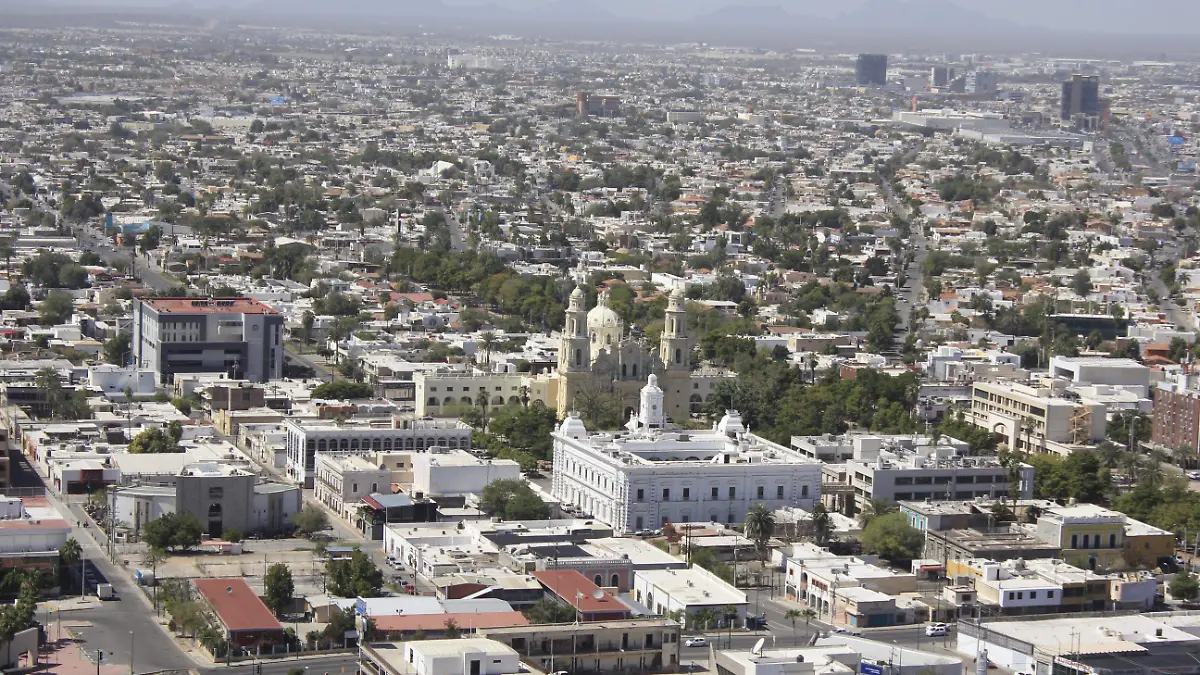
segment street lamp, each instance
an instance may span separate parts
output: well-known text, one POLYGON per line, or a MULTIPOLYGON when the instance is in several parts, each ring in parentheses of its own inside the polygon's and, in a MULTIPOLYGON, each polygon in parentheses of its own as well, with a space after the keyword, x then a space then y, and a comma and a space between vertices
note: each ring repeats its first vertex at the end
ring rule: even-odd
POLYGON ((130 639, 131 650, 130 657, 130 675, 134 675, 134 659, 135 635, 134 631, 129 631, 130 639))

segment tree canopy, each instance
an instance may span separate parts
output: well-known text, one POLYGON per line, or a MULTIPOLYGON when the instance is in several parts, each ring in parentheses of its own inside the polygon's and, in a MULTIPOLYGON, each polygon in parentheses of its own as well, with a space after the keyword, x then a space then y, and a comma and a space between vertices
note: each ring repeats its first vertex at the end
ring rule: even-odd
POLYGON ((877 555, 893 562, 912 560, 920 555, 924 544, 924 539, 920 531, 910 525, 904 515, 899 513, 891 513, 873 518, 863 531, 861 539, 864 552, 877 555))
POLYGON ((371 398, 374 394, 373 388, 368 384, 355 382, 347 380, 338 380, 333 382, 318 385, 313 391, 311 397, 315 399, 330 400, 350 400, 371 398))
POLYGON ((329 592, 338 597, 377 597, 383 587, 383 574, 364 552, 356 549, 348 558, 330 558, 325 565, 329 592))
POLYGON ((190 512, 185 511, 178 513, 168 513, 146 524, 143 528, 141 534, 141 539, 153 548, 164 550, 176 549, 185 551, 197 545, 201 542, 203 531, 200 521, 195 515, 190 512))
POLYGON ((493 481, 485 487, 481 497, 481 504, 485 510, 506 520, 535 520, 548 518, 550 514, 549 506, 541 500, 529 485, 521 479, 493 481))

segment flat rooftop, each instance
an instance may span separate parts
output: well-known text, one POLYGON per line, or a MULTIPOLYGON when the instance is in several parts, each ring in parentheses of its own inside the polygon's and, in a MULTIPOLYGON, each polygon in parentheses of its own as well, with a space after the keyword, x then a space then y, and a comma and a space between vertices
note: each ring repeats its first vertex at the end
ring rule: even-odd
POLYGON ((231 313, 270 315, 279 315, 277 311, 255 299, 247 298, 220 298, 216 299, 198 298, 148 298, 140 301, 145 305, 160 314, 208 314, 231 313))

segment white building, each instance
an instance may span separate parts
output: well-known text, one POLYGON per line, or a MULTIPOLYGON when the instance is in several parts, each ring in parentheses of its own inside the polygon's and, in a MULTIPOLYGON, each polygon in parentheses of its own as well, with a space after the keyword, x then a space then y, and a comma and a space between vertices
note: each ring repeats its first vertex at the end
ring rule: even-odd
MULTIPOLYGON (((654 614, 666 616, 677 611, 688 617, 706 609, 718 612, 722 626, 732 619, 735 626, 743 626, 747 613, 748 601, 745 593, 735 588, 704 568, 695 565, 684 569, 671 569, 639 570, 635 572, 631 592, 633 599, 651 610, 654 614), (726 613, 730 606, 735 610, 734 614, 726 613)), ((688 619, 689 626, 693 624, 693 619, 688 619)))
POLYGON ((317 455, 315 498, 345 518, 350 519, 353 515, 352 511, 361 500, 373 493, 391 493, 392 472, 363 456, 338 453, 322 453, 317 455))
POLYGON ((518 651, 502 643, 488 638, 464 638, 449 640, 425 640, 402 643, 377 643, 370 646, 364 642, 360 649, 360 666, 367 675, 508 675, 522 672, 518 651))
POLYGON ((480 494, 487 485, 497 480, 520 480, 520 465, 516 461, 504 459, 483 459, 462 450, 450 450, 436 449, 429 452, 412 454, 413 492, 415 496, 460 496, 480 494))
POLYGON ((420 453, 435 447, 455 449, 469 449, 471 445, 471 427, 457 420, 433 420, 418 419, 389 422, 388 426, 337 424, 330 422, 308 423, 288 419, 284 423, 287 450, 286 473, 289 478, 307 488, 315 488, 316 455, 322 452, 339 452, 365 455, 378 452, 409 451, 420 453))
POLYGON ((571 413, 554 434, 554 468, 552 494, 561 501, 579 506, 620 533, 660 527, 663 523, 696 521, 740 523, 753 506, 761 503, 771 510, 792 505, 811 510, 820 497, 820 463, 785 447, 748 433, 737 413, 730 410, 713 429, 705 431, 665 430, 663 393, 653 374, 641 392, 639 414, 630 420, 626 433, 589 434, 577 413, 571 413))

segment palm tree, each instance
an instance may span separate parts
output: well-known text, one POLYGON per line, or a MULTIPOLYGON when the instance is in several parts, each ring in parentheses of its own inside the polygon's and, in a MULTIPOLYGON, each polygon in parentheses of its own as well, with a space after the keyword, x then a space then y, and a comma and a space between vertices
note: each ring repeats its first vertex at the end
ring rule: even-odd
POLYGON ((774 514, 760 503, 750 509, 744 521, 744 531, 746 536, 754 541, 760 560, 765 561, 769 542, 775 531, 776 523, 774 514))
POLYGON ((305 344, 310 344, 312 331, 315 321, 315 316, 311 310, 305 310, 301 317, 301 323, 304 334, 304 340, 305 344))
POLYGON ((810 607, 806 607, 800 611, 805 621, 806 636, 810 634, 810 625, 811 621, 817 618, 817 612, 810 607))
POLYGON ((802 618, 803 614, 801 610, 792 608, 786 611, 783 616, 786 619, 790 621, 793 629, 793 641, 794 645, 798 645, 798 636, 796 632, 796 620, 802 618))
POLYGON ((859 526, 865 529, 874 519, 880 516, 886 515, 896 510, 895 502, 885 499, 870 499, 859 512, 858 517, 859 526))
POLYGON ((519 389, 520 397, 523 407, 527 408, 529 406, 530 398, 530 389, 527 385, 522 385, 519 389))
POLYGON ((486 363, 490 364, 490 354, 498 341, 494 333, 490 331, 485 331, 481 336, 480 343, 484 351, 486 363))
POLYGON ((476 405, 481 408, 482 420, 482 428, 485 433, 487 429, 488 417, 487 413, 489 398, 486 388, 480 387, 477 393, 475 401, 476 405))

